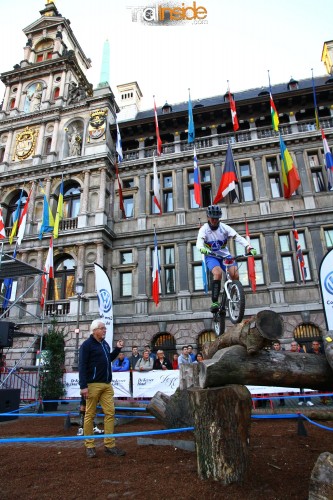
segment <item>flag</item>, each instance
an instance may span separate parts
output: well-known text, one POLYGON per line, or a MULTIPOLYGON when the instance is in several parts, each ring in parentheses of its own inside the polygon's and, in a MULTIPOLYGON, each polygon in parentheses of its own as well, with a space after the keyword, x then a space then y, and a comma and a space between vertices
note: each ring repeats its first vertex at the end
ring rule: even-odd
POLYGON ((42 193, 44 193, 43 214, 42 222, 39 233, 39 239, 42 239, 43 235, 43 233, 53 232, 54 228, 54 218, 48 203, 44 190, 42 188, 42 193))
POLYGON ((208 287, 207 270, 205 256, 206 255, 202 254, 202 275, 204 292, 207 294, 208 292, 208 287))
POLYGON ((292 215, 293 221, 293 232, 296 250, 296 254, 299 264, 303 283, 305 283, 305 281, 307 274, 303 255, 300 243, 299 242, 299 238, 298 233, 295 222, 294 215, 292 215))
MULTIPOLYGON (((256 281, 255 264, 255 260, 253 256, 249 256, 248 259, 248 273, 249 283, 253 292, 256 292, 256 281)), ((250 233, 249 234, 248 224, 246 219, 245 217, 246 235, 246 239, 249 245, 251 246, 250 233)))
POLYGON ((2 208, 0 205, 0 239, 5 239, 6 237, 4 221, 3 220, 2 208))
POLYGON ((157 306, 159 302, 159 293, 160 273, 160 269, 157 242, 156 231, 154 228, 154 246, 153 261, 152 282, 152 296, 154 301, 156 305, 157 306))
POLYGON ((316 97, 315 85, 314 81, 313 72, 312 73, 312 81, 313 95, 314 105, 315 117, 316 129, 319 130, 320 130, 320 126, 319 119, 317 102, 316 97))
POLYGON ((54 276, 53 253, 53 243, 52 236, 50 239, 49 248, 44 268, 44 273, 42 276, 42 287, 40 305, 43 310, 45 302, 48 284, 50 279, 55 277, 54 276))
POLYGON ((13 215, 13 224, 11 232, 9 238, 9 243, 12 244, 12 243, 17 231, 20 214, 21 206, 21 202, 23 193, 23 189, 22 188, 20 195, 20 197, 17 203, 17 207, 13 215))
MULTIPOLYGON (((4 299, 2 305, 3 309, 7 309, 11 298, 12 293, 13 279, 14 278, 5 278, 3 282, 4 289, 4 299)), ((13 254, 13 259, 17 258, 16 257, 16 254, 17 252, 15 247, 13 254)))
POLYGON ((273 100, 272 94, 270 91, 270 104, 271 112, 272 126, 273 130, 278 132, 279 123, 279 119, 277 111, 273 100))
POLYGON ((300 180, 296 166, 294 164, 290 154, 280 134, 280 142, 281 160, 282 176, 283 182, 284 196, 286 199, 291 197, 294 192, 296 191, 300 184, 300 180))
POLYGON ((105 338, 109 345, 112 346, 113 340, 113 299, 112 286, 109 277, 100 264, 94 263, 95 273, 95 282, 97 294, 99 310, 99 314, 101 319, 105 324, 106 328, 106 336, 105 338))
POLYGON ((234 131, 236 132, 239 128, 238 117, 237 119, 236 105, 230 90, 228 90, 229 100, 231 114, 233 126, 234 131))
POLYGON ((214 199, 213 204, 217 204, 221 199, 226 197, 229 192, 233 202, 237 196, 236 192, 235 185, 238 181, 234 162, 230 143, 229 142, 227 151, 226 156, 225 164, 217 194, 214 199))
POLYGON ((188 142, 189 144, 194 142, 195 140, 195 130, 193 116, 192 104, 190 95, 190 91, 189 93, 188 108, 188 142))
POLYGON ((333 157, 328 145, 323 129, 321 129, 321 133, 322 135, 324 152, 326 171, 327 171, 328 183, 328 189, 329 191, 333 190, 333 157))
POLYGON ((159 212, 159 214, 162 214, 161 202, 160 195, 160 189, 158 177, 157 173, 157 169, 155 155, 153 158, 153 200, 159 212))
POLYGON ((116 121, 117 134, 116 145, 116 151, 118 155, 118 163, 120 163, 124 160, 123 159, 122 142, 118 124, 116 121))
POLYGON ((19 220, 18 226, 17 241, 17 245, 21 245, 22 240, 24 235, 27 221, 27 217, 29 205, 30 198, 32 190, 31 188, 27 198, 21 214, 19 220))
POLYGON ((196 149, 194 145, 194 152, 193 150, 194 158, 194 198, 197 205, 201 207, 202 206, 201 191, 201 186, 200 182, 199 173, 198 162, 196 154, 196 149))
POLYGON ((64 207, 63 206, 63 193, 64 189, 63 178, 60 187, 58 201, 57 210, 54 225, 54 229, 53 233, 54 235, 54 239, 57 239, 59 235, 59 228, 60 222, 63 218, 64 207))
POLYGON ((122 189, 122 185, 121 180, 119 174, 118 163, 117 160, 115 165, 116 171, 116 175, 118 184, 119 200, 119 207, 121 211, 123 219, 124 218, 126 218, 126 214, 125 209, 123 196, 122 189))
POLYGON ((156 105, 155 100, 154 98, 154 108, 155 126, 156 131, 157 147, 157 155, 160 156, 162 152, 162 142, 160 137, 158 121, 156 105))

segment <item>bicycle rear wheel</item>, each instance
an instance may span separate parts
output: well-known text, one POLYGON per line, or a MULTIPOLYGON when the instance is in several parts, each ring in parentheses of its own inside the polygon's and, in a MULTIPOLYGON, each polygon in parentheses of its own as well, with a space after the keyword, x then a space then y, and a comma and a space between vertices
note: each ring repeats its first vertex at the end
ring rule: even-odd
POLYGON ((213 319, 213 328, 217 336, 219 336, 223 334, 225 330, 225 323, 226 311, 221 308, 214 314, 213 319))
POLYGON ((229 287, 230 299, 228 302, 228 309, 230 321, 234 324, 240 323, 244 317, 245 307, 245 294, 242 283, 237 280, 233 280, 229 287))

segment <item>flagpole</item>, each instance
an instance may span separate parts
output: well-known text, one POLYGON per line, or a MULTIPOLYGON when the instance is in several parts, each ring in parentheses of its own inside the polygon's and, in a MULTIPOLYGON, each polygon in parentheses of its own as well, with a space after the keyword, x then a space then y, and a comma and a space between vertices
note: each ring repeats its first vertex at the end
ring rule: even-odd
POLYGON ((318 112, 318 108, 317 104, 315 88, 313 72, 313 68, 311 68, 312 76, 313 97, 314 103, 315 117, 316 127, 318 131, 320 128, 319 117, 318 112))

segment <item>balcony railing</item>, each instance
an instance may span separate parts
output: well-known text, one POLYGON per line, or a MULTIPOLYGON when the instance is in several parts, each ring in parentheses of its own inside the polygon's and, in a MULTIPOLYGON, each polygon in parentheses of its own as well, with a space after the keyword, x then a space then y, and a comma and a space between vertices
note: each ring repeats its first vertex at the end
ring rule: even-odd
POLYGON ((61 300, 63 301, 58 301, 46 302, 45 307, 45 316, 64 316, 70 313, 70 304, 69 300, 61 300))

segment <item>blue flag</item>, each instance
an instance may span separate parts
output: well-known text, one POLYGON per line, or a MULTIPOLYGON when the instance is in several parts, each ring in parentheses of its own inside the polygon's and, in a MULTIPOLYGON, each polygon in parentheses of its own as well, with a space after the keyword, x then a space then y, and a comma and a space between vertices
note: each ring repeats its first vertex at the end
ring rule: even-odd
POLYGON ((192 104, 190 96, 190 92, 189 94, 188 109, 188 142, 189 144, 194 142, 195 140, 195 132, 193 116, 192 104))

